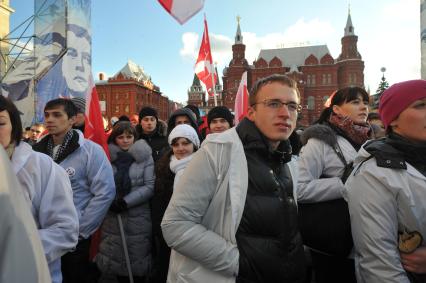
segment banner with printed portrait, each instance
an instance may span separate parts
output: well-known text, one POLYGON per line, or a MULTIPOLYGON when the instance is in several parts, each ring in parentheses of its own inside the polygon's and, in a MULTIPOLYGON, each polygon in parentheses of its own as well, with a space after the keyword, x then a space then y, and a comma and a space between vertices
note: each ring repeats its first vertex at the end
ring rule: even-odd
MULTIPOLYGON (((76 97, 81 97, 85 98, 91 91, 91 31, 90 27, 91 15, 91 0, 67 0, 66 37, 66 51, 56 63, 38 82, 35 87, 37 96, 35 117, 36 121, 43 121, 43 110, 46 103, 51 100, 60 97, 65 97, 69 98, 76 97)), ((42 2, 46 0, 35 0, 42 2)))

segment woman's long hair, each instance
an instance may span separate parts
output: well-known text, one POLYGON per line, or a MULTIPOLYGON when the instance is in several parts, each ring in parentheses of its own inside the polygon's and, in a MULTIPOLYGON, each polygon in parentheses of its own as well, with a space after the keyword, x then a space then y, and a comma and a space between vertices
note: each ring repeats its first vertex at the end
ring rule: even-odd
POLYGON ((313 123, 316 124, 321 124, 328 121, 333 111, 333 106, 336 105, 340 106, 345 103, 358 99, 361 94, 363 101, 369 102, 369 96, 367 92, 363 88, 357 87, 346 87, 341 89, 340 89, 333 93, 330 98, 330 103, 327 107, 323 109, 318 120, 313 123))

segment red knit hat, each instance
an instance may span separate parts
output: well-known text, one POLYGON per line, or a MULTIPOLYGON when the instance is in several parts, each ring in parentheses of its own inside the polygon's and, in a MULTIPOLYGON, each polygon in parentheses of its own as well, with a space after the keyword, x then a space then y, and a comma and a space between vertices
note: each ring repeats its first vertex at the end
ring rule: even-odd
POLYGON ((389 126, 391 122, 395 120, 401 112, 405 110, 409 105, 415 101, 426 97, 426 80, 411 80, 394 84, 389 88, 384 91, 380 99, 379 108, 379 114, 386 129, 389 126))

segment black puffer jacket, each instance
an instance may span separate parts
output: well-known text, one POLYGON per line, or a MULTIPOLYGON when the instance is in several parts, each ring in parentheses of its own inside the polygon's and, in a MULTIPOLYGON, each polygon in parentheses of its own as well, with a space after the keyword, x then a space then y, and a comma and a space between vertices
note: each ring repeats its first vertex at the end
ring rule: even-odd
POLYGON ((140 125, 136 125, 136 129, 138 133, 139 139, 143 139, 148 143, 152 150, 152 156, 155 163, 160 159, 163 153, 169 149, 169 146, 167 141, 167 137, 164 136, 160 134, 158 126, 158 124, 155 130, 152 134, 144 134, 140 125))
POLYGON ((291 158, 291 147, 288 142, 282 142, 276 151, 272 150, 266 140, 253 123, 246 119, 237 126, 237 131, 243 143, 247 160, 249 180, 247 195, 243 215, 236 236, 238 248, 240 253, 238 282, 302 282, 305 275, 305 266, 302 242, 297 223, 297 208, 293 198, 293 186, 290 172, 286 164, 291 158))

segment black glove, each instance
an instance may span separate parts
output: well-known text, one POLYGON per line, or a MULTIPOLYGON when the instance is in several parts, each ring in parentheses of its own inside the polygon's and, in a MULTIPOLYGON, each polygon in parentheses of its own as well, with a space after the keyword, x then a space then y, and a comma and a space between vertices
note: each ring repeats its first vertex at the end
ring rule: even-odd
POLYGON ((112 203, 109 209, 112 212, 117 213, 117 214, 127 210, 128 209, 127 204, 124 199, 120 198, 121 199, 115 199, 112 203))

